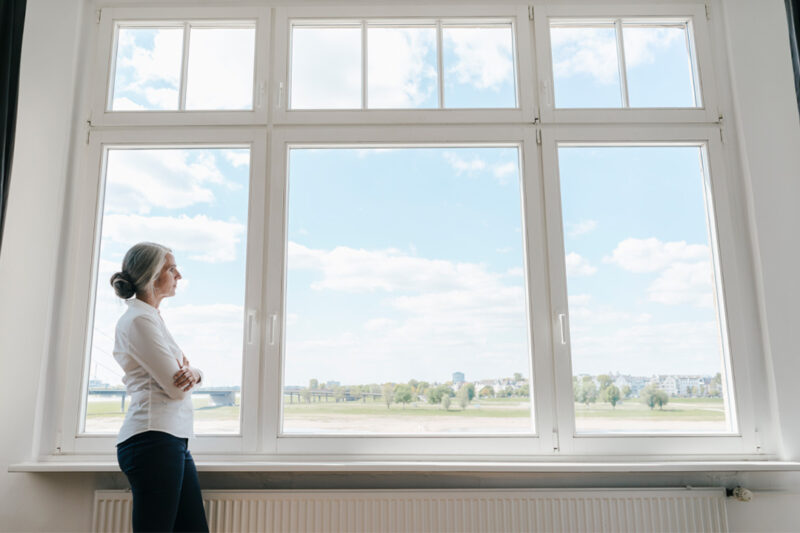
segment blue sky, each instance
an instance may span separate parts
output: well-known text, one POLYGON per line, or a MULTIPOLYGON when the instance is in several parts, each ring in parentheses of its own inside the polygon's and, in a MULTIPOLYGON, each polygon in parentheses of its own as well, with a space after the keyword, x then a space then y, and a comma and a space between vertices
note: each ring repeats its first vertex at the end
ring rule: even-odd
MULTIPOLYGON (((419 380, 444 381, 460 370, 471 380, 529 373, 522 251, 519 156, 516 147, 471 148, 449 147, 400 149, 294 149, 290 154, 285 383, 302 385, 312 378, 350 383, 419 380)), ((713 374, 721 369, 698 147, 601 148, 561 147, 559 161, 575 372, 676 373, 713 374)), ((99 378, 115 383, 119 374, 109 356, 113 325, 125 307, 108 296, 107 280, 127 247, 141 239, 160 241, 173 248, 184 278, 176 298, 164 302, 164 315, 187 355, 207 372, 209 386, 240 384, 249 155, 245 148, 221 147, 217 149, 112 151, 108 166, 93 358, 99 378)), ((453 28, 444 30, 444 92, 447 107, 515 107, 515 69, 508 28, 453 28)), ((625 47, 631 105, 694 106, 691 70, 682 28, 625 28, 625 47)), ((619 78, 613 32, 562 27, 553 34, 555 88, 557 105, 587 107, 619 104, 619 78)), ((179 85, 180 30, 138 30, 121 36, 113 104, 115 109, 169 108, 179 85)), ((401 108, 438 106, 434 43, 430 31, 396 29, 372 36, 370 54, 394 65, 388 70, 373 62, 369 100, 401 108)), ((296 39, 292 102, 340 108, 360 99, 360 59, 353 60, 353 38, 332 31, 322 47, 313 39, 296 39), (341 67, 347 52, 355 69, 341 67)), ((231 37, 231 50, 243 50, 198 100, 208 107, 248 106, 252 95, 251 33, 231 37)), ((208 47, 192 49, 210 65, 221 63, 208 47)))

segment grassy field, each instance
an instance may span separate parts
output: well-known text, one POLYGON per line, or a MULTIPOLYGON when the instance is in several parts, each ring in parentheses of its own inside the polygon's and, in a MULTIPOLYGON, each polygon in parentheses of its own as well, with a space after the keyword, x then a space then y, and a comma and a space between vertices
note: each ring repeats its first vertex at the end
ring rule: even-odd
MULTIPOLYGON (((341 402, 330 401, 298 402, 289 403, 286 396, 283 416, 286 431, 335 433, 340 432, 387 432, 393 429, 397 432, 439 432, 480 431, 517 432, 530 430, 530 403, 520 398, 480 399, 461 409, 455 400, 447 411, 442 406, 424 403, 394 404, 389 408, 380 400, 341 402)), ((672 398, 663 409, 651 409, 636 399, 620 402, 614 409, 608 403, 575 404, 576 428, 580 431, 717 431, 725 429, 725 411, 722 399, 706 398, 672 398)), ((192 398, 195 409, 195 428, 198 433, 239 433, 240 405, 216 407, 206 395, 192 398)), ((115 432, 121 424, 124 415, 120 410, 120 400, 104 398, 88 402, 86 430, 90 432, 115 432)))
POLYGON ((616 408, 612 408, 609 403, 596 403, 587 405, 575 403, 576 418, 632 419, 673 420, 718 421, 725 421, 725 414, 722 399, 718 398, 671 398, 667 405, 661 409, 657 408, 653 409, 636 400, 630 400, 617 404, 616 408))

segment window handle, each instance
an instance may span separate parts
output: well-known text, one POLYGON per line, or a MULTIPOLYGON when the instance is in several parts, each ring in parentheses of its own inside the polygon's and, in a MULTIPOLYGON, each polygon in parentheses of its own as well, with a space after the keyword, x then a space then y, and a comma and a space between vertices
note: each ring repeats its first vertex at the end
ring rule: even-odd
POLYGON ((269 338, 269 344, 274 346, 276 334, 277 315, 275 314, 270 315, 269 338))
POLYGON ((561 313, 558 315, 559 323, 559 327, 561 342, 562 346, 567 344, 567 318, 565 313, 561 313))
POLYGON ((255 326, 256 314, 256 310, 252 309, 248 310, 247 317, 247 344, 253 344, 253 333, 255 326))

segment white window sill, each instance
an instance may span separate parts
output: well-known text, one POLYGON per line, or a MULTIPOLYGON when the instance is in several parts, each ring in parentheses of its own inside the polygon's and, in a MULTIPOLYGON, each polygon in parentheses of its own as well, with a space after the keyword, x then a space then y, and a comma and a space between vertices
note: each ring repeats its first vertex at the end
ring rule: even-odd
MULTIPOLYGON (((216 459, 195 457, 197 469, 202 472, 424 472, 560 473, 583 473, 606 472, 614 473, 657 472, 763 472, 800 471, 800 462, 765 460, 707 461, 586 462, 482 461, 384 461, 280 460, 216 459)), ((48 456, 37 460, 9 465, 8 472, 118 472, 119 468, 115 459, 80 456, 48 456)))

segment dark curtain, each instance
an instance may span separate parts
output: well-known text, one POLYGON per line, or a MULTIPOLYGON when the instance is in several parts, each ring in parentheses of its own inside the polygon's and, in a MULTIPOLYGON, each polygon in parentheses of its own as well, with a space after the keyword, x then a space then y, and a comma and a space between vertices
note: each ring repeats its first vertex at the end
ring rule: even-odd
POLYGON ((800 41, 800 0, 785 0, 788 20, 791 53, 794 70, 794 81, 798 106, 800 112, 800 50, 797 45, 800 41))
POLYGON ((10 180, 16 119, 19 79, 19 73, 22 37, 26 4, 26 0, 0 0, 0 249, 2 248, 3 232, 10 180))

